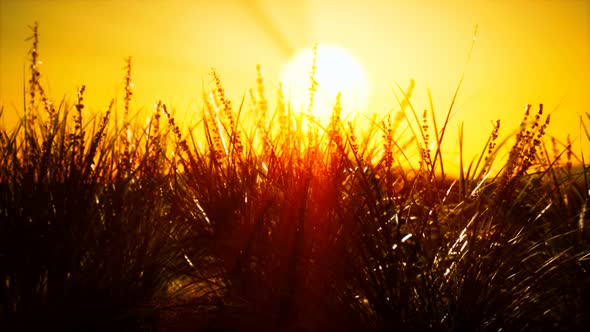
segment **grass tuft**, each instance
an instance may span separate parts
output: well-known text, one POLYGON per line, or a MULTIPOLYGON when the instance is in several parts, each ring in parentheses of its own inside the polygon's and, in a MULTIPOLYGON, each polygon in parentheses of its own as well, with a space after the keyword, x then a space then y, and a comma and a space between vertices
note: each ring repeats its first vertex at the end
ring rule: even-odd
MULTIPOLYGON (((23 120, 11 130, 0 129, 0 329, 5 330, 225 330, 380 331, 401 329, 413 331, 580 330, 589 323, 590 301, 590 178, 584 150, 576 155, 569 135, 564 143, 545 134, 550 121, 541 104, 533 115, 528 104, 519 128, 505 140, 499 140, 500 120, 493 123, 488 140, 475 160, 460 160, 460 175, 455 179, 445 172, 443 143, 460 83, 443 122, 436 120, 433 103, 419 115, 411 102, 415 82, 399 91, 398 106, 365 130, 341 117, 340 93, 335 99, 329 124, 324 128, 310 116, 314 105, 316 59, 312 67, 308 115, 294 113, 279 84, 274 107, 269 104, 261 66, 256 67, 256 89, 237 106, 228 97, 219 74, 213 69, 211 87, 204 89, 200 121, 186 131, 163 101, 157 101, 146 123, 137 122, 138 114, 132 107, 132 58, 125 59, 123 105, 111 100, 98 115, 90 113, 84 100, 85 86, 78 88, 73 104, 65 100, 54 104, 39 82, 39 37, 36 23, 33 29, 29 85, 23 120), (122 122, 112 121, 122 107, 122 122), (501 156, 504 146, 510 147, 506 159, 501 156), (417 154, 420 166, 412 163, 417 154)), ((588 142, 590 114, 580 122, 588 142)), ((462 153, 463 130, 461 125, 459 147, 462 153)))

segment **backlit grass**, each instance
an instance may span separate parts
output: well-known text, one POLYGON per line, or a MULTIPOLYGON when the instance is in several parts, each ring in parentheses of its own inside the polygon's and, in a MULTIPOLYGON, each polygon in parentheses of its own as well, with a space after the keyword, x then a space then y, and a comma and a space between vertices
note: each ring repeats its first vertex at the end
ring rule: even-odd
MULTIPOLYGON (((442 330, 446 331, 551 330, 581 329, 589 321, 590 304, 590 180, 584 154, 574 155, 570 146, 544 134, 550 120, 541 107, 526 106, 520 129, 504 141, 499 141, 500 121, 490 128, 490 137, 476 160, 461 160, 461 172, 455 179, 445 172, 442 144, 448 126, 429 111, 417 112, 411 104, 412 85, 399 91, 398 109, 361 132, 354 123, 341 119, 340 99, 335 100, 330 124, 321 127, 311 116, 293 113, 281 92, 266 88, 259 68, 254 91, 238 103, 227 99, 220 76, 213 70, 211 91, 204 91, 200 122, 191 126, 175 122, 172 109, 157 101, 146 123, 129 107, 132 95, 132 60, 126 60, 124 101, 106 101, 98 115, 86 112, 83 87, 77 89, 75 102, 54 102, 39 83, 37 32, 35 26, 23 119, 16 127, 0 131, 0 324, 10 330, 38 329, 81 330, 184 330, 329 331, 442 330), (266 93, 276 93, 276 103, 271 105, 266 93), (420 157, 417 165, 409 160, 417 153, 420 157)), ((588 128, 590 115, 581 121, 588 128)))

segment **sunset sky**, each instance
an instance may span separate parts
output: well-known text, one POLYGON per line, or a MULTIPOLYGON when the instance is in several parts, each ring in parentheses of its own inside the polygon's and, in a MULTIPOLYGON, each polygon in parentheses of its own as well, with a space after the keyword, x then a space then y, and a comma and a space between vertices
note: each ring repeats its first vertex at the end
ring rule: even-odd
POLYGON ((0 0, 0 105, 4 105, 3 123, 7 124, 22 112, 24 72, 29 46, 25 39, 31 35, 29 27, 35 21, 39 21, 42 81, 55 99, 74 98, 77 87, 87 85, 86 101, 91 110, 102 110, 113 97, 122 98, 124 57, 132 56, 134 65, 135 107, 149 107, 159 98, 180 112, 194 112, 200 108, 203 86, 210 87, 209 68, 215 67, 234 101, 238 104, 247 89, 255 86, 257 63, 263 66, 270 95, 274 95, 280 72, 290 58, 299 50, 317 43, 333 44, 345 49, 364 66, 370 86, 368 110, 382 114, 396 107, 397 102, 391 91, 398 84, 404 88, 412 77, 416 80, 414 105, 417 110, 427 109, 426 88, 431 89, 437 114, 443 118, 462 73, 465 77, 452 120, 446 149, 450 154, 457 151, 456 134, 459 122, 464 121, 468 160, 480 150, 491 130, 493 119, 503 119, 501 134, 507 135, 517 125, 525 105, 544 103, 546 110, 553 113, 549 132, 564 141, 568 131, 574 140, 580 136, 579 117, 590 109, 590 0, 407 1, 389 0, 340 1, 334 0, 270 0, 166 1, 0 0), (470 62, 466 64, 476 24, 478 28, 477 40, 470 62))

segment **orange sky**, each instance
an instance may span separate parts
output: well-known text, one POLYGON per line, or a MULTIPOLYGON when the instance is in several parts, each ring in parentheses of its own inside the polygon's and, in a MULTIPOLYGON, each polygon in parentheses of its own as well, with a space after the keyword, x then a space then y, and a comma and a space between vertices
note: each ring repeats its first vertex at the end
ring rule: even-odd
POLYGON ((498 118, 503 120, 501 133, 506 134, 516 126, 526 103, 544 103, 546 110, 554 111, 549 132, 564 140, 568 131, 575 138, 579 137, 579 116, 590 109, 590 0, 409 1, 385 0, 342 1, 332 0, 301 1, 279 0, 159 1, 0 0, 0 104, 5 106, 3 122, 12 122, 18 112, 22 112, 23 69, 29 44, 23 40, 31 34, 27 26, 38 20, 41 36, 40 47, 43 81, 54 98, 73 97, 78 86, 87 84, 86 103, 94 110, 102 110, 113 96, 121 98, 124 58, 129 55, 134 57, 135 107, 148 107, 160 98, 180 111, 198 111, 203 83, 210 84, 209 67, 216 67, 235 104, 239 102, 244 92, 255 84, 257 62, 264 66, 268 85, 274 88, 283 65, 295 52, 316 42, 335 44, 350 51, 365 66, 371 87, 369 110, 383 113, 397 105, 391 91, 396 83, 406 86, 410 78, 416 78, 415 108, 419 110, 429 107, 425 97, 427 87, 432 90, 436 110, 440 117, 445 113, 461 74, 465 72, 465 81, 458 99, 445 150, 451 153, 457 150, 456 134, 459 121, 464 121, 468 160, 481 149, 492 127, 492 121, 498 118), (475 24, 479 26, 478 37, 470 63, 465 67, 475 24))

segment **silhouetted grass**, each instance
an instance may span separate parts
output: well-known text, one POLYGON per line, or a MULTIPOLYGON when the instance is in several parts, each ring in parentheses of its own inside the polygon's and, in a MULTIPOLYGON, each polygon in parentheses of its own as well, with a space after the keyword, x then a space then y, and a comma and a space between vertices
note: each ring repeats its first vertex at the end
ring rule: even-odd
MULTIPOLYGON (((212 93, 205 93, 200 122, 185 136, 165 103, 158 102, 145 125, 132 120, 131 58, 126 61, 124 110, 120 123, 113 123, 118 105, 112 101, 101 115, 86 114, 83 87, 78 90, 75 104, 52 104, 39 82, 37 31, 34 27, 26 117, 12 130, 1 129, 0 144, 0 325, 10 330, 139 330, 374 331, 397 330, 488 331, 507 330, 578 330, 588 323, 590 310, 589 173, 584 154, 576 156, 569 145, 552 138, 550 150, 544 133, 549 122, 541 106, 534 115, 528 105, 521 125, 513 136, 499 142, 500 121, 494 125, 480 156, 472 161, 461 160, 460 176, 453 178, 446 174, 441 146, 449 123, 435 118, 432 111, 416 112, 411 102, 413 83, 405 90, 399 89, 399 109, 373 121, 371 128, 360 133, 355 123, 340 119, 340 97, 336 98, 330 123, 323 127, 309 114, 293 114, 279 87, 274 108, 268 103, 263 75, 258 67, 255 90, 237 106, 227 98, 219 75, 214 70, 212 93), (510 151, 505 161, 500 161, 501 146, 510 151), (418 165, 408 156, 420 155, 418 165)), ((308 108, 313 107, 313 85, 308 108)), ((581 122, 587 127, 590 114, 581 122)))

